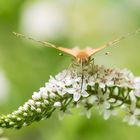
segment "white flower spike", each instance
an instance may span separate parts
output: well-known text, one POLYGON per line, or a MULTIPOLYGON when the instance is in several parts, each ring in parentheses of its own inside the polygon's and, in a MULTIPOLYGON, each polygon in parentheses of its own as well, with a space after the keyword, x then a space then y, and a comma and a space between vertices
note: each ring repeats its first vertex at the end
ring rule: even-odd
POLYGON ((35 41, 45 46, 53 48, 68 54, 74 58, 76 65, 74 65, 69 69, 63 71, 54 77, 50 76, 49 82, 37 92, 34 92, 31 100, 29 100, 22 106, 17 110, 10 114, 0 116, 0 127, 7 128, 19 128, 29 125, 35 121, 43 120, 45 118, 49 118, 56 109, 60 111, 62 115, 63 114, 69 111, 73 107, 83 107, 86 111, 87 117, 91 116, 90 112, 93 107, 98 108, 99 112, 103 116, 106 121, 111 115, 117 114, 116 110, 121 109, 125 112, 126 115, 124 120, 131 124, 140 125, 140 97, 139 99, 140 92, 140 88, 139 79, 133 75, 130 71, 126 70, 127 69, 122 70, 115 68, 107 68, 104 66, 99 66, 94 64, 92 60, 92 56, 96 53, 110 46, 115 45, 119 42, 127 37, 137 34, 140 30, 139 29, 134 32, 128 34, 112 41, 109 41, 108 43, 97 48, 85 48, 84 50, 76 49, 75 48, 71 49, 66 48, 57 46, 49 42, 37 41, 33 38, 27 37, 21 34, 13 33, 17 36, 35 41))
POLYGON ((125 112, 124 122, 125 120, 131 125, 140 125, 140 99, 138 95, 140 94, 140 86, 138 83, 138 78, 133 76, 133 74, 129 71, 120 70, 116 68, 106 68, 102 66, 93 65, 89 65, 88 71, 84 71, 84 77, 83 86, 81 90, 81 85, 82 81, 81 78, 81 74, 76 72, 78 67, 74 67, 70 69, 63 71, 54 77, 50 77, 49 82, 37 92, 34 92, 32 98, 27 101, 24 105, 19 107, 17 110, 10 114, 6 115, 0 115, 0 127, 7 128, 19 128, 29 125, 35 121, 43 120, 45 118, 49 118, 56 109, 60 111, 59 117, 64 118, 62 116, 66 113, 72 108, 78 106, 84 108, 84 111, 89 119, 91 115, 92 108, 98 108, 99 112, 103 117, 106 121, 111 115, 117 115, 121 110, 125 112), (100 86, 100 82, 104 77, 104 86, 100 86), (60 83, 60 79, 63 84, 58 84, 60 83), (66 94, 61 94, 61 92, 64 93, 66 94), (95 71, 96 68, 96 73, 95 71))

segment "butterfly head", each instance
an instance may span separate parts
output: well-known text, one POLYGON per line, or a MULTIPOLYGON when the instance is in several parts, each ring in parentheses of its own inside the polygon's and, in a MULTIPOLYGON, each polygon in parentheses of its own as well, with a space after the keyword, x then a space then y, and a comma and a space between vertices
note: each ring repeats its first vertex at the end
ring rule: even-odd
POLYGON ((84 63, 82 64, 87 65, 88 65, 91 59, 91 55, 89 54, 87 50, 81 50, 77 51, 77 52, 75 56, 75 59, 78 64, 84 63))

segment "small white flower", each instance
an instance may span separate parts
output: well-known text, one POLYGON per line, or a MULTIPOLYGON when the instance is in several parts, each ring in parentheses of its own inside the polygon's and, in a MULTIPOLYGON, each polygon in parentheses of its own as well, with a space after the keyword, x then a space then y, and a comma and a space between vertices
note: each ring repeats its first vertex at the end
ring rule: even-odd
POLYGON ((51 92, 49 96, 51 97, 49 98, 55 98, 56 97, 55 93, 51 92))
POLYGON ((49 101, 48 100, 44 100, 44 104, 48 105, 49 103, 49 101))
POLYGON ((134 87, 135 91, 134 91, 136 96, 139 97, 140 97, 140 77, 136 77, 134 80, 134 87))
POLYGON ((21 114, 23 112, 20 110, 18 110, 18 114, 21 114))
POLYGON ((110 103, 114 103, 116 100, 117 99, 111 98, 109 100, 110 103))
POLYGON ((28 99, 28 104, 30 105, 34 105, 34 100, 30 99, 29 101, 28 99))
POLYGON ((25 111, 27 111, 29 107, 28 104, 24 104, 23 109, 25 111))
POLYGON ((65 80, 65 85, 67 86, 71 86, 73 84, 74 80, 69 76, 67 76, 65 80))
POLYGON ((18 109, 18 112, 20 112, 24 111, 23 107, 21 105, 18 109))
POLYGON ((136 119, 135 115, 132 115, 127 118, 129 120, 127 120, 129 125, 133 125, 137 123, 137 119, 136 119))
POLYGON ((20 119, 18 116, 17 121, 21 121, 21 117, 20 119))
POLYGON ((76 82, 80 82, 81 81, 81 77, 77 77, 73 80, 76 82))
POLYGON ((131 91, 129 94, 131 101, 132 102, 136 102, 136 98, 134 92, 135 91, 131 91))
POLYGON ((101 82, 100 81, 99 86, 100 88, 104 89, 105 87, 105 83, 101 82))
POLYGON ((81 95, 79 92, 75 92, 73 95, 73 100, 76 102, 80 99, 81 95))
POLYGON ((48 93, 47 92, 43 92, 41 95, 43 99, 47 99, 48 97, 48 93))
POLYGON ((9 122, 9 125, 13 125, 15 123, 13 122, 9 122))
POLYGON ((10 114, 8 114, 7 117, 10 118, 13 116, 10 114))
POLYGON ((38 92, 34 92, 32 96, 33 100, 39 100, 41 96, 40 95, 38 92))
POLYGON ((23 126, 27 126, 27 123, 25 122, 24 121, 23 126))
POLYGON ((10 120, 6 119, 5 118, 5 122, 8 122, 10 120))
POLYGON ((74 94, 75 90, 74 88, 67 88, 67 90, 66 90, 68 94, 74 94))
POLYGON ((35 103, 37 107, 40 107, 41 103, 42 102, 37 102, 35 103))
POLYGON ((99 113, 104 115, 104 118, 107 119, 109 118, 107 117, 111 116, 109 114, 110 104, 108 100, 109 97, 109 93, 105 93, 104 95, 101 91, 99 91, 98 96, 98 101, 99 113))
POLYGON ((61 107, 61 102, 55 102, 54 105, 54 107, 61 107))
POLYGON ((34 103, 34 100, 30 99, 29 101, 28 99, 28 103, 30 106, 34 105, 35 101, 34 103))
POLYGON ((39 108, 38 108, 35 110, 39 113, 41 113, 41 109, 39 108))
POLYGON ((93 76, 89 77, 88 81, 88 85, 93 86, 95 85, 95 78, 96 77, 93 76))
POLYGON ((99 111, 100 113, 104 113, 106 111, 110 108, 110 105, 108 101, 104 101, 103 103, 99 103, 99 111))
POLYGON ((49 93, 54 92, 56 92, 57 91, 55 86, 56 86, 54 82, 54 84, 50 83, 47 83, 45 84, 46 92, 51 92, 49 93))
POLYGON ((12 115, 11 118, 15 119, 17 117, 14 115, 12 115))
POLYGON ((22 114, 26 117, 28 114, 25 112, 22 114))
POLYGON ((134 80, 135 88, 140 88, 140 77, 135 77, 134 80))
POLYGON ((140 116, 140 109, 136 108, 134 108, 130 106, 130 108, 126 107, 125 110, 126 108, 126 115, 123 120, 124 122, 128 122, 129 125, 134 125, 138 123, 139 121, 137 117, 140 116))
POLYGON ((13 113, 12 111, 12 115, 14 115, 18 114, 18 111, 14 111, 13 113))
POLYGON ((114 86, 114 81, 110 80, 111 81, 107 81, 106 84, 106 85, 110 87, 114 86))
POLYGON ((67 92, 68 91, 64 88, 62 89, 58 89, 57 91, 59 95, 64 96, 67 92))
POLYGON ((88 103, 91 104, 97 104, 98 98, 98 97, 93 95, 89 97, 88 98, 88 103))
POLYGON ((57 80, 52 76, 50 76, 49 83, 51 83, 53 86, 53 84, 57 84, 57 80))
POLYGON ((84 97, 88 97, 89 95, 86 91, 82 91, 81 95, 84 97))
POLYGON ((31 109, 32 111, 36 109, 34 106, 31 106, 31 109))

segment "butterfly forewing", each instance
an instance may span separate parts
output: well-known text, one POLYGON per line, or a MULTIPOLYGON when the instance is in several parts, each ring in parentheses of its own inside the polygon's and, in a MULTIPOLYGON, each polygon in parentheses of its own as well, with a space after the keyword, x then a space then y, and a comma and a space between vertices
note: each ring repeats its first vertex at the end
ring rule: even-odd
POLYGON ((44 46, 54 48, 58 50, 68 54, 72 56, 76 57, 76 51, 72 49, 61 47, 55 45, 49 42, 37 40, 31 37, 28 37, 22 34, 21 34, 14 32, 12 33, 18 37, 24 38, 38 43, 44 46))
POLYGON ((122 36, 110 41, 103 45, 97 48, 93 49, 91 49, 90 53, 89 51, 89 56, 91 56, 98 52, 99 52, 104 49, 113 45, 116 45, 117 44, 128 37, 135 35, 140 32, 140 29, 138 29, 135 31, 122 36))
POLYGON ((25 37, 27 36, 18 33, 12 32, 17 36, 23 38, 25 38, 29 40, 31 40, 35 42, 37 42, 44 46, 54 48, 65 53, 70 55, 74 57, 78 60, 80 59, 82 60, 87 59, 88 61, 88 57, 89 58, 96 53, 99 52, 104 49, 113 45, 115 45, 119 43, 121 41, 125 39, 130 36, 132 36, 140 32, 140 29, 137 30, 131 33, 129 33, 125 35, 120 37, 108 42, 105 44, 97 48, 87 48, 83 50, 77 49, 71 49, 58 46, 55 45, 49 42, 42 41, 36 40, 35 39, 30 37, 25 37))

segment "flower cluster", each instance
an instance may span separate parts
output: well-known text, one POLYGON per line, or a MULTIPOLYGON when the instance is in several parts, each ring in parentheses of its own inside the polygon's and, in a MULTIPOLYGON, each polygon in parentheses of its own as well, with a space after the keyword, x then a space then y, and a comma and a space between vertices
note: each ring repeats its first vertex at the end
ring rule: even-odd
POLYGON ((115 68, 105 68, 104 66, 90 65, 87 67, 85 67, 81 73, 77 67, 73 67, 67 70, 63 70, 62 72, 53 77, 51 75, 49 80, 38 92, 34 92, 31 99, 26 102, 23 106, 21 106, 15 111, 10 114, 6 115, 0 115, 0 127, 7 128, 20 128, 23 126, 31 125, 30 124, 35 121, 39 121, 46 118, 49 118, 56 109, 60 111, 61 119, 63 116, 63 114, 69 112, 71 108, 77 106, 81 106, 85 111, 87 117, 90 117, 92 108, 98 108, 99 114, 103 115, 104 119, 108 119, 112 115, 116 115, 120 110, 125 112, 124 121, 127 121, 131 125, 135 124, 140 126, 140 78, 134 77, 132 73, 126 69, 122 70, 115 68))

